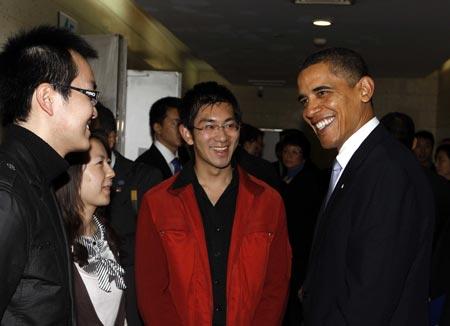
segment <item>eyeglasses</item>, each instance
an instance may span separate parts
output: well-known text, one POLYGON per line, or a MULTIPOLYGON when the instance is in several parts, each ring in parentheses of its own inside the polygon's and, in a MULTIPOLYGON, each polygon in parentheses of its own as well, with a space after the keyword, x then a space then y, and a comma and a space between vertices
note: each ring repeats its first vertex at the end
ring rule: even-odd
POLYGON ((73 90, 77 91, 87 96, 90 100, 92 105, 94 106, 97 104, 100 91, 95 90, 91 90, 85 89, 80 88, 69 85, 62 85, 56 84, 53 86, 57 86, 65 88, 69 88, 73 90))
POLYGON ((231 121, 225 123, 221 125, 216 123, 207 123, 202 127, 192 127, 197 130, 198 130, 207 135, 213 135, 217 133, 221 129, 223 129, 225 133, 230 134, 232 134, 238 132, 240 128, 240 124, 235 121, 231 121))

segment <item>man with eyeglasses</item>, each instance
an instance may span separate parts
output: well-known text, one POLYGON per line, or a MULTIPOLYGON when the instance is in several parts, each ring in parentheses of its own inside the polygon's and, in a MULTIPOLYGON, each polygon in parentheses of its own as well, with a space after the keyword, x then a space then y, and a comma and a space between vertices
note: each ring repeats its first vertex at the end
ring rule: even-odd
POLYGON ((183 98, 180 131, 183 138, 193 149, 195 161, 187 164, 180 174, 169 179, 149 191, 144 197, 138 219, 136 242, 136 277, 138 304, 145 323, 152 325, 208 326, 213 325, 280 325, 286 303, 290 273, 291 253, 289 244, 283 203, 278 193, 264 182, 248 174, 231 159, 238 143, 241 113, 235 97, 228 89, 214 82, 197 84, 183 98))
POLYGON ((53 184, 56 179, 66 171, 68 165, 64 158, 69 152, 87 150, 89 146, 89 121, 96 116, 95 104, 98 94, 93 73, 86 59, 97 57, 95 50, 82 39, 69 31, 47 26, 41 26, 27 32, 22 32, 8 39, 0 55, 0 110, 5 131, 0 151, 0 260, 0 325, 72 325, 76 323, 76 314, 73 302, 71 266, 67 239, 54 194, 53 184))

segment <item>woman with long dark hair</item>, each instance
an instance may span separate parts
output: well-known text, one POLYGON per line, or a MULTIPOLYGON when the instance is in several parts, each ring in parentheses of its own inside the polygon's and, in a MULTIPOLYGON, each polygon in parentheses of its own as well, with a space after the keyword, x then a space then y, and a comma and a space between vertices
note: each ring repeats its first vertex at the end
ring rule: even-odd
POLYGON ((93 134, 90 138, 90 148, 89 152, 69 154, 66 158, 70 165, 68 172, 68 180, 57 191, 57 196, 65 223, 74 266, 73 273, 77 324, 82 325, 125 325, 124 278, 124 271, 118 262, 118 245, 112 231, 107 225, 101 212, 101 208, 109 204, 110 198, 110 192, 114 172, 110 166, 108 147, 100 135, 93 134))

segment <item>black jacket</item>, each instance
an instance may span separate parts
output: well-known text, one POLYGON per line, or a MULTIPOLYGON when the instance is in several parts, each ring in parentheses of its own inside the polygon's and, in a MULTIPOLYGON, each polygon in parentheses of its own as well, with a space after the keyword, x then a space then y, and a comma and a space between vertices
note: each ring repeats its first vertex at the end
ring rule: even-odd
POLYGON ((0 317, 1 325, 73 325, 72 274, 67 241, 61 216, 58 210, 51 183, 56 176, 67 168, 67 163, 47 144, 30 132, 14 125, 9 131, 0 149, 0 317))
POLYGON ((120 239, 120 261, 126 272, 125 279, 127 287, 126 295, 127 307, 126 305, 127 324, 130 326, 138 326, 142 325, 137 308, 135 291, 134 268, 134 253, 137 213, 141 202, 142 197, 146 191, 163 180, 162 174, 158 169, 146 164, 134 162, 126 158, 119 153, 115 151, 115 162, 113 168, 116 175, 113 181, 113 187, 111 195, 111 202, 107 209, 107 214, 110 220, 110 224, 120 239))
POLYGON ((303 286, 304 294, 305 326, 377 326, 381 325, 404 326, 427 325, 427 302, 434 213, 433 195, 429 183, 411 151, 394 139, 380 124, 373 130, 356 151, 342 173, 326 206, 322 208, 318 218, 310 259, 308 274, 303 286))
POLYGON ((165 160, 164 157, 154 144, 152 144, 150 148, 142 154, 136 159, 136 162, 143 163, 150 165, 157 168, 161 171, 164 180, 170 178, 172 175, 171 169, 165 160))
POLYGON ((134 265, 134 245, 137 215, 141 200, 146 191, 157 184, 161 182, 163 178, 160 171, 154 167, 141 163, 134 162, 126 158, 119 153, 115 151, 115 162, 113 168, 115 175, 113 182, 110 204, 107 209, 107 215, 114 230, 120 238, 121 246, 121 263, 125 268, 134 265))

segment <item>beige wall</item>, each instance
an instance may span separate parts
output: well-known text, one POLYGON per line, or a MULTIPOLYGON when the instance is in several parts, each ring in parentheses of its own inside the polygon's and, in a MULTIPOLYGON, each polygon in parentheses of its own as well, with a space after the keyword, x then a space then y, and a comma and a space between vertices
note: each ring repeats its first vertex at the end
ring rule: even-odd
POLYGON ((132 0, 12 0, 0 0, 0 22, 1 26, 0 43, 4 42, 8 36, 15 33, 20 29, 27 29, 40 24, 56 25, 58 11, 62 11, 75 19, 78 23, 78 34, 122 34, 128 41, 128 68, 140 70, 151 69, 160 70, 179 71, 183 73, 184 88, 189 88, 200 80, 206 75, 213 79, 226 81, 210 66, 204 62, 192 56, 188 47, 183 44, 158 22, 142 12, 132 0))
POLYGON ((448 60, 443 66, 439 73, 439 84, 438 101, 438 105, 436 119, 436 138, 438 141, 444 138, 450 137, 450 60, 448 60))
MULTIPOLYGON (((128 68, 135 69, 175 70, 183 72, 183 90, 188 89, 199 81, 216 80, 230 86, 237 97, 243 109, 245 121, 261 128, 298 128, 311 132, 301 119, 297 100, 297 91, 295 87, 264 87, 263 97, 258 97, 256 86, 231 85, 205 62, 192 56, 189 49, 153 18, 145 14, 130 0, 0 0, 0 23, 2 27, 0 34, 0 43, 3 43, 7 36, 16 32, 22 28, 28 28, 41 24, 57 25, 57 11, 63 11, 78 21, 78 33, 83 34, 106 34, 115 33, 123 35, 127 40, 129 49, 128 56, 128 68)), ((395 111, 404 112, 412 116, 416 123, 417 129, 427 129, 436 134, 438 139, 450 136, 450 61, 440 71, 425 78, 407 79, 376 79, 375 111, 379 117, 388 112, 395 111)))

